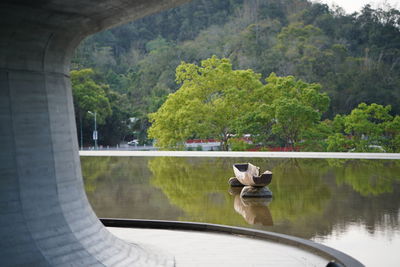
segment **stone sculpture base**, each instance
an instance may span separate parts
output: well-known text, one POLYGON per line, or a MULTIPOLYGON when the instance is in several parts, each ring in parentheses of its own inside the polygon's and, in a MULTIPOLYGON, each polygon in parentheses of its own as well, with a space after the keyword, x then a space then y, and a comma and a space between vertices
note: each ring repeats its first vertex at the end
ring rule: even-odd
POLYGON ((229 185, 232 187, 242 187, 245 186, 241 183, 240 182, 236 177, 231 177, 228 181, 229 185))
POLYGON ((246 198, 252 197, 255 198, 270 198, 272 197, 272 193, 270 189, 267 187, 262 187, 244 186, 240 194, 241 197, 246 198))

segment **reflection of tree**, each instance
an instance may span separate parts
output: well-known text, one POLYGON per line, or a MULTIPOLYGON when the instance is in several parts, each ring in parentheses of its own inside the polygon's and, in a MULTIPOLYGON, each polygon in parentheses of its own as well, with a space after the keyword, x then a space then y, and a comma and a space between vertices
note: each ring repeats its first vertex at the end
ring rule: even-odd
POLYGON ((140 183, 148 179, 150 175, 147 164, 149 158, 143 158, 137 157, 133 158, 127 157, 102 157, 82 157, 81 160, 82 172, 85 184, 86 191, 89 192, 96 188, 96 183, 98 183, 102 180, 112 178, 112 182, 118 183, 118 179, 128 179, 135 183, 140 183))
MULTIPOLYGON (((236 225, 244 225, 243 220, 234 213, 232 209, 234 205, 232 197, 228 193, 227 179, 233 175, 232 164, 239 161, 232 159, 216 158, 212 159, 202 158, 155 158, 149 162, 149 167, 153 174, 151 183, 163 190, 171 202, 185 211, 187 215, 181 219, 236 225)), ((321 183, 323 170, 313 160, 284 160, 275 160, 255 159, 251 162, 262 168, 277 166, 272 169, 274 177, 270 187, 273 193, 273 201, 269 207, 270 211, 275 222, 279 224, 279 221, 294 221, 306 218, 312 214, 319 214, 323 212, 324 204, 331 197, 327 185, 321 183)))
POLYGON ((375 196, 385 193, 391 193, 393 190, 393 184, 400 181, 400 161, 376 160, 328 160, 329 164, 331 165, 336 176, 336 181, 338 185, 345 184, 351 186, 353 190, 364 196, 372 195, 375 196))
POLYGON ((340 160, 310 159, 306 160, 209 158, 157 158, 125 157, 82 157, 82 169, 89 200, 99 217, 114 217, 183 220, 197 221, 249 227, 249 223, 257 222, 262 210, 247 214, 243 217, 237 213, 233 196, 229 195, 227 180, 233 175, 232 164, 238 162, 249 162, 261 167, 262 172, 267 168, 274 172, 273 180, 269 187, 273 193, 273 200, 268 206, 274 226, 250 225, 254 227, 289 234, 305 238, 329 235, 333 228, 345 231, 348 224, 356 222, 365 227, 372 233, 377 229, 399 229, 400 185, 399 177, 400 169, 400 161, 374 160, 340 160))
POLYGON ((139 158, 131 158, 125 157, 121 158, 113 157, 83 157, 81 161, 82 171, 83 176, 85 184, 85 189, 88 193, 96 190, 96 186, 104 180, 112 178, 111 182, 118 183, 118 179, 128 179, 135 183, 139 183, 143 181, 143 179, 147 179, 150 174, 147 165, 147 159, 139 158))
POLYGON ((110 162, 111 158, 109 157, 87 157, 83 159, 85 160, 81 160, 82 174, 84 179, 86 192, 91 192, 95 191, 96 187, 97 180, 101 177, 108 176, 106 175, 111 173, 110 162))
POLYGON ((148 164, 149 158, 131 157, 82 157, 81 159, 85 188, 90 202, 97 215, 101 217, 128 218, 161 219, 175 220, 182 212, 175 207, 171 206, 166 198, 160 191, 149 184, 150 172, 148 168, 148 164))
POLYGON ((185 220, 236 225, 245 225, 242 218, 237 214, 231 211, 233 206, 233 200, 227 193, 228 184, 227 180, 232 174, 232 163, 230 160, 221 158, 175 158, 159 157, 149 161, 149 167, 153 174, 151 183, 162 190, 166 195, 172 204, 177 206, 185 211, 186 215, 180 219, 185 220))
POLYGON ((273 203, 271 203, 270 208, 272 214, 275 222, 285 220, 293 221, 303 220, 312 215, 317 215, 322 213, 327 201, 331 196, 328 186, 321 181, 326 171, 326 165, 323 160, 302 160, 292 159, 285 161, 273 169, 273 181, 269 187, 273 193, 273 203))

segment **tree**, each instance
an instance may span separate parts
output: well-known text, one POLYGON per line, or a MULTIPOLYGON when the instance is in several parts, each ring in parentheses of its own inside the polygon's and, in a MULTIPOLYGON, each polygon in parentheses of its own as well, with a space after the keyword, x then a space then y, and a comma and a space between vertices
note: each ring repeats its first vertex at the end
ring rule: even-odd
POLYGON ((278 64, 280 72, 285 75, 295 75, 303 79, 315 80, 315 76, 319 77, 323 77, 327 71, 329 65, 328 58, 331 59, 331 51, 326 49, 329 44, 327 36, 322 31, 322 30, 312 25, 304 25, 301 23, 295 23, 283 28, 277 36, 277 43, 274 48, 274 52, 280 55, 278 64))
POLYGON ((117 145, 128 136, 132 134, 132 124, 129 119, 135 115, 131 102, 125 95, 109 90, 107 93, 107 97, 109 100, 112 114, 107 117, 104 125, 100 126, 100 132, 102 135, 104 143, 108 145, 117 145))
POLYGON ((400 115, 399 117, 398 115, 394 117, 392 121, 387 122, 385 125, 385 133, 384 146, 387 152, 395 152, 399 153, 400 151, 400 115))
POLYGON ((384 129, 382 129, 380 124, 387 121, 392 119, 392 117, 389 113, 391 106, 386 106, 386 107, 374 103, 370 105, 364 103, 360 103, 357 108, 353 109, 350 115, 346 116, 344 123, 345 123, 345 132, 354 136, 358 140, 362 139, 364 136, 373 139, 377 138, 382 135, 384 129))
POLYGON ((243 132, 250 131, 254 135, 258 135, 261 128, 269 132, 263 135, 268 138, 273 134, 280 136, 284 139, 286 146, 294 146, 305 137, 305 133, 314 127, 317 127, 323 113, 328 109, 329 103, 329 97, 324 93, 320 93, 321 85, 317 84, 309 84, 292 76, 280 77, 273 73, 266 79, 267 84, 257 89, 252 97, 253 109, 247 117, 247 121, 243 125, 243 132))
POLYGON ((318 123, 313 126, 315 127, 311 127, 307 129, 306 129, 302 136, 301 151, 310 151, 314 152, 319 151, 327 151, 328 143, 327 144, 327 139, 332 133, 331 129, 329 125, 331 121, 329 120, 325 120, 323 121, 318 123))
POLYGON ((386 106, 379 105, 374 103, 370 105, 361 102, 358 107, 352 110, 350 114, 345 116, 341 115, 337 115, 332 123, 333 135, 329 136, 328 141, 328 150, 331 151, 350 151, 348 150, 359 152, 382 152, 382 148, 387 151, 391 151, 395 152, 399 150, 398 141, 400 130, 400 120, 398 115, 394 118, 390 115, 391 107, 390 105, 386 106))
POLYGON ((273 133, 283 136, 286 140, 286 144, 295 146, 302 136, 303 132, 307 129, 311 127, 318 122, 320 118, 320 114, 311 107, 302 105, 300 101, 296 99, 286 99, 282 98, 275 101, 272 106, 274 110, 275 114, 275 122, 272 128, 273 133))
POLYGON ((345 152, 349 151, 349 148, 351 148, 352 141, 347 138, 343 134, 339 133, 335 133, 335 134, 329 136, 327 141, 328 145, 327 147, 327 151, 341 152, 345 152))
POLYGON ((236 122, 239 117, 251 108, 250 102, 248 101, 253 91, 262 86, 259 75, 250 70, 233 70, 230 62, 227 58, 219 59, 214 56, 212 58, 202 61, 200 67, 194 64, 182 63, 178 67, 176 71, 176 80, 181 86, 177 92, 169 95, 166 101, 158 111, 149 115, 152 125, 148 132, 150 137, 156 139, 158 147, 176 149, 183 147, 185 141, 189 138, 195 137, 200 138, 214 138, 220 140, 222 150, 228 150, 228 140, 235 131, 236 122))
MULTIPOLYGON (((97 83, 93 80, 94 72, 92 69, 83 69, 81 70, 75 70, 71 71, 71 78, 75 112, 77 125, 86 133, 86 137, 90 136, 89 132, 91 128, 90 126, 93 119, 87 111, 96 112, 97 114, 97 124, 100 126, 105 124, 106 118, 112 114, 110 104, 105 91, 107 87, 106 85, 97 83)), ((78 136, 82 138, 80 131, 78 136)), ((84 139, 88 141, 88 138, 84 139)))

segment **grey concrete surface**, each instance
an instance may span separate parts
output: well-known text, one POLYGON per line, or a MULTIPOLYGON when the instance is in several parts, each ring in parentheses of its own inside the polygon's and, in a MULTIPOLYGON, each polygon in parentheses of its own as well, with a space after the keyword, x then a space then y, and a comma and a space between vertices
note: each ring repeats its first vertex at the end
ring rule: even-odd
POLYGON ((346 153, 324 152, 250 152, 212 151, 129 151, 107 150, 87 150, 79 152, 81 156, 127 156, 156 157, 160 156, 175 157, 223 157, 246 158, 330 158, 353 159, 391 159, 396 160, 400 159, 400 153, 346 153))
MULTIPOLYGON (((278 255, 272 255, 273 258, 281 258, 282 263, 277 266, 290 266, 291 258, 292 257, 290 251, 296 250, 300 253, 296 254, 303 259, 300 262, 310 263, 310 259, 324 259, 325 263, 330 262, 335 262, 342 266, 363 267, 364 265, 356 259, 340 251, 312 241, 288 235, 278 233, 238 227, 207 223, 176 221, 150 220, 133 219, 101 218, 102 223, 112 232, 118 232, 117 236, 129 240, 136 236, 131 234, 142 230, 143 232, 136 237, 139 242, 149 242, 146 244, 158 244, 168 251, 172 247, 179 250, 183 249, 185 251, 184 255, 174 252, 173 254, 176 258, 183 256, 194 260, 194 266, 197 262, 201 251, 210 249, 200 257, 208 258, 207 263, 211 265, 223 266, 220 264, 226 260, 229 262, 229 257, 237 259, 240 257, 246 257, 246 261, 241 264, 247 266, 260 263, 263 266, 275 266, 273 262, 265 261, 265 253, 273 247, 290 253, 281 253, 277 252, 278 255), (249 239, 257 239, 259 246, 249 246, 249 239), (238 237, 235 242, 227 241, 232 237, 238 237), (202 236, 196 237, 198 233, 207 234, 202 236), (151 231, 153 230, 169 230, 167 231, 151 231), (236 252, 232 255, 232 248, 236 252), (121 228, 116 231, 115 228, 121 228), (160 241, 164 238, 164 242, 160 241), (209 236, 203 239, 204 236, 209 236)), ((326 266, 321 261, 314 266, 326 266)), ((183 266, 193 266, 187 264, 183 266)))
POLYGON ((325 266, 330 260, 296 247, 274 242, 242 236, 223 234, 218 233, 172 230, 140 229, 107 227, 107 229, 112 233, 128 242, 134 241, 149 246, 157 246, 174 255, 176 263, 176 267, 209 267, 213 266, 218 267, 224 266, 237 267, 251 267, 272 266, 276 267, 325 266))
POLYGON ((172 257, 146 250, 137 245, 129 244, 111 235, 98 220, 87 200, 83 187, 79 157, 69 72, 70 58, 75 48, 83 38, 95 32, 163 10, 185 2, 185 0, 50 0, 1 0, 0 5, 0 138, 1 142, 0 157, 0 266, 153 266, 168 266, 173 265, 172 257))

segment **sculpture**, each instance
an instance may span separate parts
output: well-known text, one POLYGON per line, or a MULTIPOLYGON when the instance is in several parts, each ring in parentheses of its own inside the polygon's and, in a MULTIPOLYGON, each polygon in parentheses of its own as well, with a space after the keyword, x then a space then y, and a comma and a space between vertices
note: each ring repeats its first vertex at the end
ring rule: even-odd
POLYGON ((237 163, 233 165, 233 170, 235 174, 235 177, 230 178, 228 182, 232 187, 243 187, 240 196, 243 197, 272 197, 272 193, 267 186, 272 180, 272 172, 268 170, 259 175, 259 167, 255 166, 250 163, 237 163))

